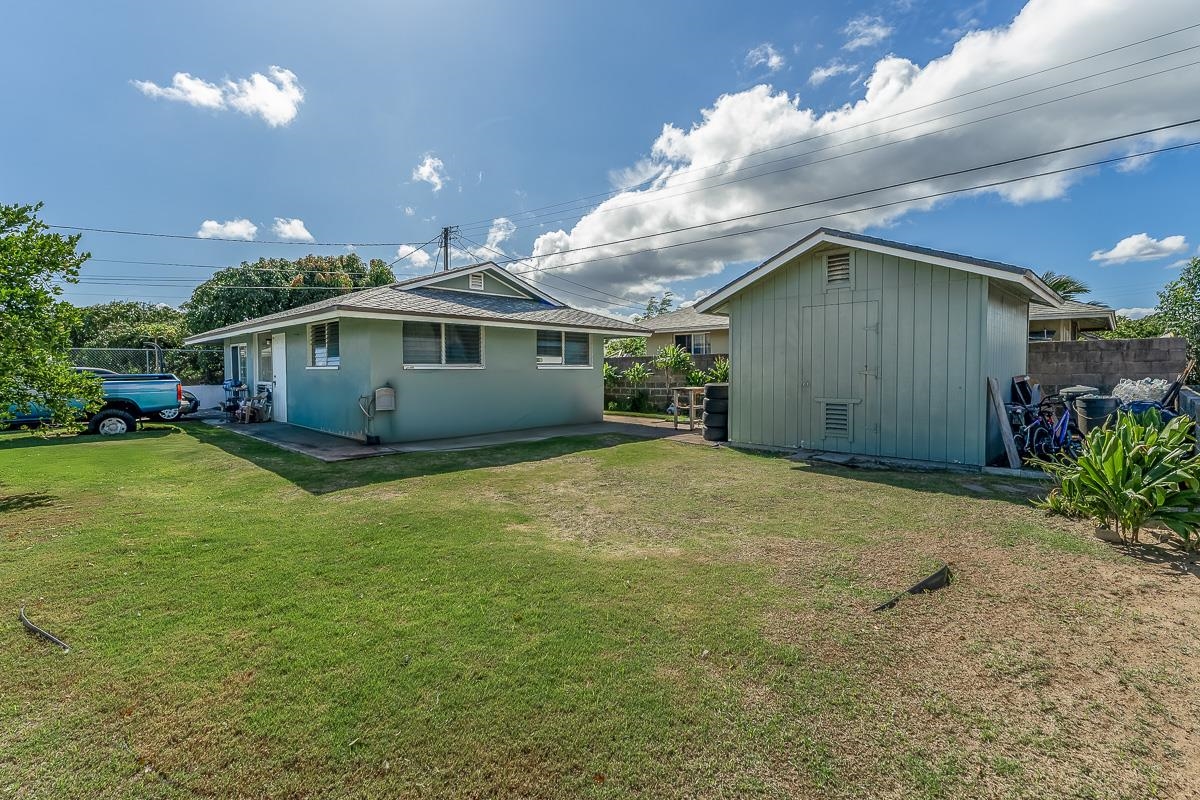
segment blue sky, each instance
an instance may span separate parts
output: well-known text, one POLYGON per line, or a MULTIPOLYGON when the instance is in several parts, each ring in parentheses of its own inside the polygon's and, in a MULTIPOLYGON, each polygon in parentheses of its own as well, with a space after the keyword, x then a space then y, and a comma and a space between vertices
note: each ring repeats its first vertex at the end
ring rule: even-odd
MULTIPOLYGON (((848 155, 834 164, 656 203, 630 192, 609 202, 638 201, 637 209, 576 217, 522 214, 529 209, 610 190, 620 174, 657 177, 659 193, 670 194, 676 173, 782 144, 805 133, 836 130, 926 103, 1191 24, 1187 3, 1165 0, 1085 13, 1066 1, 953 3, 746 3, 735 12, 725 3, 488 4, 270 3, 18 5, 5 12, 10 36, 0 54, 4 74, 22 76, 3 87, 7 124, 0 126, 0 195, 4 202, 45 201, 44 219, 50 223, 193 235, 207 222, 252 221, 259 239, 275 239, 274 219, 298 220, 317 241, 425 242, 444 224, 460 224, 471 238, 515 256, 538 252, 543 266, 570 262, 555 251, 594 246, 587 254, 620 254, 603 243, 633 232, 656 231, 923 176, 1184 119, 1200 70, 1183 66, 1165 75, 888 149, 885 162, 848 155), (203 81, 190 103, 170 94, 176 72, 203 81), (427 157, 441 161, 433 183, 413 178, 427 157), (270 92, 245 91, 254 75, 270 92), (852 103, 841 119, 820 116, 852 103)), ((1094 298, 1120 308, 1152 307, 1156 291, 1200 245, 1189 196, 1200 154, 1187 149, 1123 171, 1106 167, 1028 192, 969 196, 882 216, 846 215, 828 222, 887 237, 1077 275, 1094 285, 1094 298), (1141 233, 1104 261, 1091 257, 1141 233)), ((547 270, 542 276, 569 301, 598 309, 615 295, 632 304, 667 288, 685 300, 722 284, 816 224, 709 245, 547 270)), ((345 248, 87 234, 83 244, 98 259, 228 265, 256 257, 345 252, 345 248)), ((96 262, 66 297, 83 304, 117 297, 179 303, 212 269, 96 262)), ((971 106, 1200 43, 1199 28, 1068 69, 972 95, 971 106)), ((932 111, 862 128, 886 139, 904 122, 936 116, 932 111)), ((1150 146, 1143 140, 1073 156, 1077 161, 1150 146)), ((1158 137, 1158 144, 1200 138, 1194 126, 1158 137)), ((395 259, 397 246, 358 248, 362 255, 395 259)), ((1077 84, 1090 88, 1136 73, 1131 69, 1077 84)), ((1184 66, 1194 52, 1154 65, 1184 66)), ((940 112, 969 108, 964 100, 939 107, 940 112)))

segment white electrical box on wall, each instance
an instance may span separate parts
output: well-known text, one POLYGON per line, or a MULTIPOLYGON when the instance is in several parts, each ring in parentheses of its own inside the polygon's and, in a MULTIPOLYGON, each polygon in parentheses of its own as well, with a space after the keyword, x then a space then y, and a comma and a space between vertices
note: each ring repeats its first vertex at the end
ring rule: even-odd
POLYGON ((375 411, 394 411, 396 407, 396 400, 395 389, 388 386, 378 388, 374 391, 375 411))

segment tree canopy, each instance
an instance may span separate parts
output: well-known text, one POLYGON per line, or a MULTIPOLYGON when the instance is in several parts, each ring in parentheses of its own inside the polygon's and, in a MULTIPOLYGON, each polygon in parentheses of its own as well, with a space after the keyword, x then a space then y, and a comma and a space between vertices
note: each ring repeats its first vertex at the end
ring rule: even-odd
POLYGON ((367 263, 355 253, 332 256, 308 255, 296 260, 267 258, 218 271, 208 280, 198 286, 183 307, 187 331, 192 334, 291 309, 358 289, 389 284, 397 279, 384 260, 374 259, 367 263))
POLYGON ((78 416, 79 410, 71 401, 95 408, 101 400, 101 387, 95 377, 75 372, 69 358, 70 332, 77 313, 73 306, 58 299, 64 283, 76 283, 81 266, 91 255, 76 250, 81 235, 68 236, 52 233, 37 217, 41 205, 0 205, 0 343, 0 420, 11 415, 11 408, 25 409, 32 405, 41 406, 55 424, 68 424, 78 416))
POLYGON ((1157 316, 1166 330, 1188 340, 1190 349, 1193 354, 1200 353, 1200 257, 1193 257, 1182 270, 1178 278, 1168 283, 1159 293, 1159 302, 1157 316))
POLYGON ((185 335, 185 313, 177 309, 163 304, 121 300, 78 308, 77 322, 71 330, 71 347, 141 348, 148 342, 153 342, 164 348, 179 348, 185 335))

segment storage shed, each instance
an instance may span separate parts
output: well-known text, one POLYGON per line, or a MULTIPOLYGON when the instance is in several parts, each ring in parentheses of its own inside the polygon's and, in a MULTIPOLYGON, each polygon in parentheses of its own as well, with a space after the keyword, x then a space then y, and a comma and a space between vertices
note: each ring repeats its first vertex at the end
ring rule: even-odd
POLYGON ((1029 301, 1057 306, 1062 300, 1030 269, 822 227, 697 304, 697 311, 730 316, 730 362, 729 438, 733 443, 776 448, 797 448, 982 466, 1003 452, 998 428, 989 412, 986 378, 995 376, 1006 393, 1011 377, 1025 372, 1029 301))

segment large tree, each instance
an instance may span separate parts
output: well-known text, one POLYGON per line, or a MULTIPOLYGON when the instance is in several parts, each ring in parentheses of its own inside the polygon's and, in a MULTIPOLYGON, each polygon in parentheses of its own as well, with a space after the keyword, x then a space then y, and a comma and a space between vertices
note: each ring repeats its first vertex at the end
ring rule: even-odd
POLYGON ((142 348, 150 341, 164 348, 177 348, 181 346, 185 331, 185 313, 168 305, 126 300, 114 300, 109 302, 78 308, 78 320, 71 333, 71 346, 79 348, 142 348))
POLYGON ((395 275, 384 261, 374 258, 367 264, 356 253, 347 255, 329 256, 308 255, 296 260, 261 258, 255 262, 220 270, 195 289, 189 301, 183 305, 186 316, 186 327, 190 333, 197 333, 265 315, 287 310, 361 288, 385 285, 395 281, 395 275))
POLYGON ((1187 339, 1191 353, 1200 356, 1200 257, 1193 257, 1183 269, 1178 278, 1168 283, 1159 293, 1159 302, 1157 316, 1167 331, 1187 339))
POLYGON ((77 282, 80 268, 91 254, 76 251, 80 235, 68 236, 49 232, 49 228, 36 217, 42 206, 38 205, 0 205, 0 420, 11 416, 12 410, 41 405, 55 424, 69 424, 79 416, 78 403, 94 408, 101 402, 101 388, 95 377, 75 372, 69 357, 70 331, 75 321, 75 308, 59 299, 63 284, 77 282))

